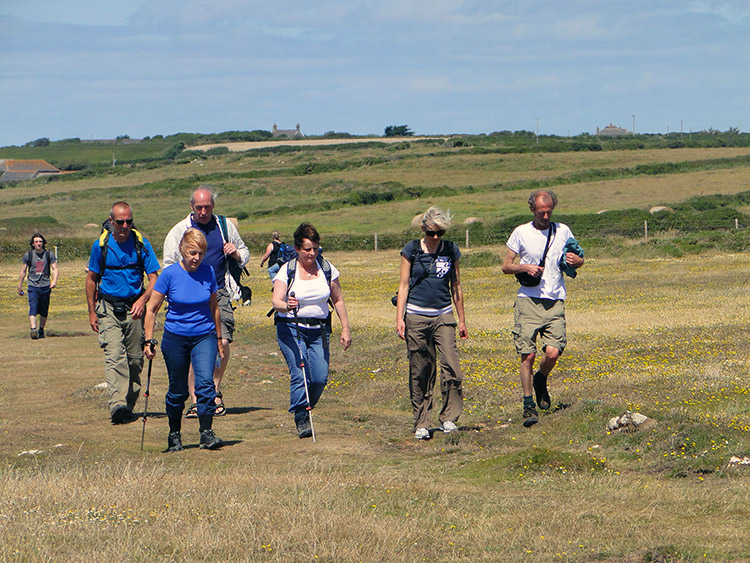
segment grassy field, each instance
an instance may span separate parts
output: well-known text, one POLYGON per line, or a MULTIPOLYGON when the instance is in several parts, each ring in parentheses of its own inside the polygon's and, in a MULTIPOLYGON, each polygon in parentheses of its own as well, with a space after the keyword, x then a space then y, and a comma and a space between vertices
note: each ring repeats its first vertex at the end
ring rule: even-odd
MULTIPOLYGON (((396 286, 397 256, 394 252, 332 253, 329 257, 340 269, 355 341, 347 353, 333 345, 331 380, 313 416, 319 441, 298 440, 288 413, 288 377, 268 318, 267 277, 257 268, 252 271, 255 304, 237 310, 238 331, 224 391, 229 415, 216 420, 215 429, 229 445, 215 453, 197 449, 197 422, 186 421, 182 432, 188 448, 183 453, 165 455, 167 427, 163 401, 167 380, 161 356, 154 361, 144 452, 140 452, 142 421, 116 428, 109 424, 104 393, 95 386, 103 381, 103 356, 87 324, 83 291, 83 261, 62 262, 46 340, 29 340, 24 298, 15 295, 18 266, 0 264, 0 343, 7 353, 0 369, 0 457, 0 560, 5 561, 656 561, 748 561, 749 468, 729 466, 731 456, 750 456, 749 358, 750 255, 705 254, 687 259, 592 259, 568 288, 569 347, 550 379, 554 408, 529 430, 522 427, 517 362, 509 333, 515 281, 494 266, 463 268, 470 339, 459 344, 465 379, 465 407, 458 439, 448 440, 438 431, 430 442, 418 442, 412 437, 405 346, 394 333, 394 309, 388 301, 396 286), (607 420, 630 409, 653 418, 655 426, 633 433, 607 433, 607 420)), ((502 246, 471 250, 501 254, 502 246)))
MULTIPOLYGON (((268 232, 278 228, 287 239, 303 216, 330 234, 398 234, 406 231, 413 216, 435 203, 452 208, 459 223, 472 216, 487 221, 525 212, 529 189, 513 189, 522 182, 551 182, 561 198, 562 213, 583 213, 676 204, 697 195, 732 194, 747 190, 746 171, 750 161, 728 167, 722 160, 748 157, 750 148, 693 149, 519 154, 474 154, 464 149, 414 143, 401 151, 387 146, 339 149, 329 148, 260 156, 252 151, 154 167, 134 165, 117 168, 109 175, 50 182, 34 181, 0 189, 0 218, 52 216, 58 224, 47 231, 61 246, 69 237, 90 238, 95 234, 84 225, 102 223, 112 202, 122 198, 132 202, 137 223, 158 249, 169 227, 187 214, 189 194, 200 182, 214 185, 220 193, 216 210, 227 215, 240 217, 240 232, 258 248, 267 244, 268 232), (641 167, 660 163, 696 163, 695 170, 658 174, 633 173, 641 167), (363 205, 362 200, 383 193, 399 196, 363 205), (571 174, 591 171, 591 179, 572 178, 571 174), (596 172, 609 175, 597 181, 596 172)), ((1 236, 24 239, 35 222, 31 219, 22 234, 8 232, 1 236)))

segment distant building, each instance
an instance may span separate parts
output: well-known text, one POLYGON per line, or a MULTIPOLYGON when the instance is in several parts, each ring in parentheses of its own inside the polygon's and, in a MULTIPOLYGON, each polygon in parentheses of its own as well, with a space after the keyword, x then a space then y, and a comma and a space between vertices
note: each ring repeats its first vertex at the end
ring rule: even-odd
POLYGON ((0 159, 0 182, 7 182, 33 179, 42 176, 61 173, 61 171, 44 160, 38 159, 0 159))
POLYGON ((624 128, 617 127, 610 123, 610 124, 601 130, 597 126, 596 136, 607 136, 611 137, 631 135, 633 133, 624 128))
POLYGON ((296 129, 290 130, 278 129, 277 124, 273 123, 272 137, 275 138, 286 137, 290 139, 301 139, 305 136, 301 132, 299 123, 296 124, 296 129))

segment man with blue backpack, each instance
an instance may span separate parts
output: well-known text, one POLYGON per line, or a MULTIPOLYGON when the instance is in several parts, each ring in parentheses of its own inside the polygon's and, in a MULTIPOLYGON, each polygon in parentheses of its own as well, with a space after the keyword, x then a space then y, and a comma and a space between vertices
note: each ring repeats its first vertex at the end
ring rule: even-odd
MULTIPOLYGON (((163 262, 165 267, 182 259, 179 249, 179 243, 185 231, 189 228, 196 228, 202 231, 207 241, 207 250, 204 262, 213 268, 218 288, 217 294, 221 318, 220 336, 224 345, 225 355, 214 371, 214 380, 216 388, 216 409, 213 416, 224 416, 226 411, 220 387, 229 359, 229 345, 233 340, 235 321, 231 302, 233 298, 240 298, 239 274, 250 259, 249 251, 241 238, 237 229, 225 216, 213 214, 215 196, 210 186, 200 185, 194 191, 191 198, 191 213, 171 229, 164 242, 163 262)), ((189 386, 192 403, 185 415, 189 418, 197 418, 197 406, 194 394, 194 375, 191 368, 189 376, 189 386)))

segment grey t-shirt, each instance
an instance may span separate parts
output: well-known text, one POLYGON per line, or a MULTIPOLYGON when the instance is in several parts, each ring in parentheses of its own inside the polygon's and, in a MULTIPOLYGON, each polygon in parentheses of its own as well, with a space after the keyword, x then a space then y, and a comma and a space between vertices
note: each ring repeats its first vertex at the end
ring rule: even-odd
POLYGON ((57 262, 54 254, 46 250, 39 254, 32 250, 25 253, 22 260, 28 267, 28 287, 49 287, 51 282, 50 279, 50 265, 57 262))

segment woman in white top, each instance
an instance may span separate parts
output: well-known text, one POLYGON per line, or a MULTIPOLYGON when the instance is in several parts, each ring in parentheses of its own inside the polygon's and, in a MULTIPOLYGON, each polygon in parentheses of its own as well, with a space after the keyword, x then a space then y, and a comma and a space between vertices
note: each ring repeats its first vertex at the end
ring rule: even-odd
POLYGON ((331 331, 331 316, 328 305, 329 298, 342 324, 340 341, 345 350, 351 345, 351 336, 346 308, 339 280, 339 271, 319 255, 320 238, 316 229, 310 223, 303 223, 294 232, 294 245, 298 256, 282 266, 274 279, 273 298, 278 343, 290 371, 290 412, 294 414, 296 427, 300 438, 313 436, 309 412, 317 403, 327 382, 329 367, 329 335, 331 331))

